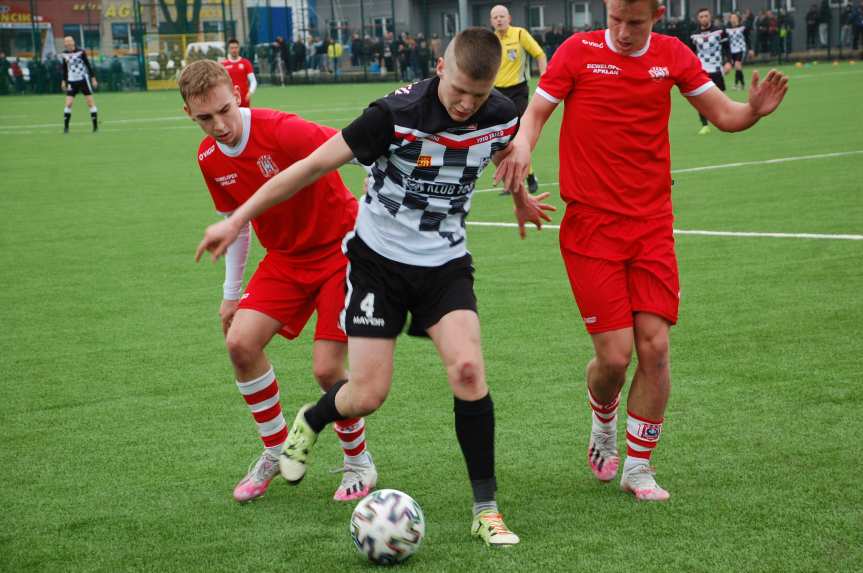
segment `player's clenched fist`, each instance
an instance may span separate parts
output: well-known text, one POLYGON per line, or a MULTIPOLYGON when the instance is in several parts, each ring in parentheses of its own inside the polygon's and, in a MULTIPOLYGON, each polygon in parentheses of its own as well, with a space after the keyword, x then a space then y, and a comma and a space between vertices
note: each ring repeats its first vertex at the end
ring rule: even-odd
POLYGON ((211 253, 211 260, 216 261, 236 239, 242 226, 235 223, 231 217, 211 225, 206 230, 203 238, 196 250, 195 257, 195 262, 199 261, 202 255, 205 251, 211 253))

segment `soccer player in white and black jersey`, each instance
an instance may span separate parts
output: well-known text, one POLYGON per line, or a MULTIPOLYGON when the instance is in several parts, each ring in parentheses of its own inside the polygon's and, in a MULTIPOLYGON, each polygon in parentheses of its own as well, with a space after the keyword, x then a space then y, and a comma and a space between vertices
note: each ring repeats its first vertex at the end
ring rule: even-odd
MULTIPOLYGON (((414 83, 372 103, 361 116, 307 157, 270 179, 227 219, 208 228, 195 256, 209 250, 215 257, 221 255, 249 220, 323 175, 354 159, 370 167, 367 193, 361 201, 355 230, 347 235, 343 247, 349 259, 348 286, 343 322, 348 338, 350 380, 334 385, 316 404, 303 407, 296 416, 280 461, 282 477, 295 484, 304 478, 308 454, 325 425, 346 417, 369 415, 382 405, 391 387, 396 340, 411 314, 410 335, 430 336, 446 368, 448 381, 454 396, 455 432, 467 465, 474 498, 472 533, 491 545, 513 545, 520 539, 505 526, 495 500, 494 411, 485 376, 473 279, 472 259, 466 247, 465 224, 475 183, 488 162, 500 160, 519 123, 515 104, 492 87, 502 57, 499 41, 490 30, 469 27, 458 34, 438 61, 435 78, 414 83)), ((521 182, 512 192, 520 228, 528 221, 540 226, 554 208, 541 202, 548 194, 530 197, 521 182)))
POLYGON ((85 50, 77 48, 73 36, 65 36, 64 41, 64 50, 61 55, 63 70, 63 79, 61 83, 61 88, 66 94, 64 113, 64 133, 68 133, 71 116, 71 108, 75 97, 79 92, 84 95, 90 111, 93 133, 98 130, 97 108, 92 93, 98 83, 85 50))
MULTIPOLYGON (((709 9, 703 8, 697 12, 698 31, 691 35, 692 45, 705 71, 719 90, 725 91, 724 74, 731 69, 728 39, 725 29, 713 26, 712 21, 712 15, 709 9)), ((711 132, 707 119, 704 115, 699 114, 702 127, 698 133, 703 136, 711 132)))
POLYGON ((735 80, 734 85, 735 89, 741 90, 745 89, 745 81, 742 66, 747 50, 746 35, 746 27, 741 24, 739 16, 735 13, 731 13, 729 20, 729 26, 725 29, 729 40, 729 49, 731 61, 735 70, 735 80))

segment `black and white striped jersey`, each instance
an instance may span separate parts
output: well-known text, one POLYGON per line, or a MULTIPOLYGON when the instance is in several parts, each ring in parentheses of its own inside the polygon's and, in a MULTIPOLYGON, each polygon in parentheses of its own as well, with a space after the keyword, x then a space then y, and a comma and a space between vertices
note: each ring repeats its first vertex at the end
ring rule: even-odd
POLYGON ((746 26, 740 26, 738 27, 732 27, 726 28, 726 33, 729 39, 730 48, 730 52, 734 54, 745 53, 747 49, 745 34, 746 26))
POLYGON ((495 152, 504 148, 514 136, 518 125, 517 111, 513 102, 495 90, 477 113, 464 123, 452 120, 437 96, 440 78, 432 78, 403 87, 371 104, 361 116, 343 130, 343 137, 359 162, 370 167, 366 194, 361 203, 355 231, 361 239, 380 255, 398 262, 420 266, 439 266, 466 254, 465 220, 469 212, 475 183, 495 152))
POLYGON ((72 51, 63 51, 61 54, 63 65, 63 79, 68 82, 87 81, 93 77, 93 71, 85 51, 81 49, 77 49, 72 51))
POLYGON ((711 28, 707 30, 700 30, 691 36, 693 46, 705 72, 710 73, 714 73, 720 71, 722 67, 723 59, 728 50, 728 39, 724 29, 718 28, 711 28))

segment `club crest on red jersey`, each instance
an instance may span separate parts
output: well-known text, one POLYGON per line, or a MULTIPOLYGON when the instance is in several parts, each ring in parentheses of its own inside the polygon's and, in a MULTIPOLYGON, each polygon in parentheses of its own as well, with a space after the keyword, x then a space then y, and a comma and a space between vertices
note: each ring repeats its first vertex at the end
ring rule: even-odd
POLYGON ((667 67, 654 66, 649 69, 649 74, 651 78, 657 80, 666 78, 670 76, 670 73, 667 67))
POLYGON ((257 164, 262 174, 265 178, 269 178, 279 173, 280 170, 273 160, 271 156, 267 154, 262 156, 257 160, 257 164))

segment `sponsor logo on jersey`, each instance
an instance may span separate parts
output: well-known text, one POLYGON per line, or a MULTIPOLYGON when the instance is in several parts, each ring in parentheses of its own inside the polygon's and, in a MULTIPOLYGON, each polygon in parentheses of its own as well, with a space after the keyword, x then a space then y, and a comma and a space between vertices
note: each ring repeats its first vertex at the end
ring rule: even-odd
POLYGON ((582 39, 582 44, 585 45, 596 48, 604 48, 604 42, 595 42, 590 40, 584 39, 582 39))
POLYGON ((198 155, 199 161, 205 160, 204 159, 209 156, 214 152, 215 148, 215 144, 214 144, 204 151, 198 155))
POLYGON ((663 79, 670 76, 669 68, 665 67, 654 66, 649 69, 649 75, 654 79, 663 79))
POLYGON ((661 433, 661 425, 642 423, 637 427, 637 437, 638 437, 646 441, 658 441, 661 433))
POLYGON ((425 195, 444 196, 442 197, 453 196, 461 196, 466 195, 472 192, 475 186, 475 182, 467 184, 449 184, 429 182, 407 177, 403 177, 403 186, 406 192, 413 192, 425 195))
POLYGON ((269 154, 258 157, 257 164, 262 174, 265 178, 269 178, 279 173, 279 169, 269 154))
POLYGON ((507 58, 511 61, 516 61, 518 53, 518 49, 508 49, 507 52, 507 58))
POLYGON ((226 175, 216 177, 214 180, 222 186, 225 187, 232 185, 236 183, 238 178, 238 173, 231 173, 226 175))
POLYGON ((598 63, 589 63, 585 65, 587 69, 592 71, 593 74, 608 75, 619 76, 623 70, 619 67, 612 64, 598 63))
POLYGON ((596 316, 590 316, 588 317, 584 317, 583 321, 584 319, 585 324, 595 324, 598 320, 596 316))
POLYGON ((419 167, 432 167, 432 157, 428 155, 420 155, 417 160, 416 165, 419 167))

